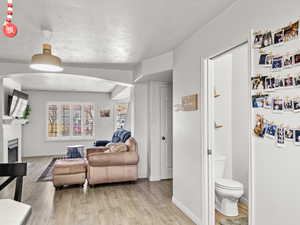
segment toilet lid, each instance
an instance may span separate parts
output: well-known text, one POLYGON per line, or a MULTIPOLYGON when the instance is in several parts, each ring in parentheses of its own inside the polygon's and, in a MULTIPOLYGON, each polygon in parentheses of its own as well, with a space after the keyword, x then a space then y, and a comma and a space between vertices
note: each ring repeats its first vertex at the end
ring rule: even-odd
POLYGON ((239 190, 243 188, 243 184, 240 183, 240 182, 229 179, 225 179, 221 178, 220 179, 216 179, 215 182, 216 187, 217 187, 225 189, 235 190, 239 190))

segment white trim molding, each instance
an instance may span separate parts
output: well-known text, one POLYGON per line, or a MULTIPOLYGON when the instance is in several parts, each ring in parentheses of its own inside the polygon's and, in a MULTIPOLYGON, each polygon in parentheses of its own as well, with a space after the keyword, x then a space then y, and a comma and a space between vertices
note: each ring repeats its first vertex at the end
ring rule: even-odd
POLYGON ((153 182, 158 181, 162 180, 161 179, 158 175, 158 177, 154 176, 150 176, 149 181, 153 182))
POLYGON ((197 225, 204 225, 201 221, 199 217, 198 217, 189 209, 181 202, 179 201, 173 196, 172 198, 172 202, 174 203, 177 208, 178 208, 185 214, 197 225))

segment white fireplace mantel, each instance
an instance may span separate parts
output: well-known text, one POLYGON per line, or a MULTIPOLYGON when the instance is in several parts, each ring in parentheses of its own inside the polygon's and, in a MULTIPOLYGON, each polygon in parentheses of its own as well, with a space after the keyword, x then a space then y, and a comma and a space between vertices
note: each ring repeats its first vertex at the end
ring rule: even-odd
POLYGON ((22 143, 21 145, 22 139, 22 128, 21 124, 6 124, 4 125, 3 126, 3 162, 8 162, 8 141, 15 139, 18 139, 19 144, 18 147, 18 161, 21 162, 22 154, 22 143))

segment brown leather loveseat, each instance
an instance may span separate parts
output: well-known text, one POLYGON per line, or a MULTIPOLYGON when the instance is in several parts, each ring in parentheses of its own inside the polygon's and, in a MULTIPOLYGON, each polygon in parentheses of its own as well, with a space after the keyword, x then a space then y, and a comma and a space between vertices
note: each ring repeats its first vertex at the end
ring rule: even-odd
POLYGON ((137 141, 132 137, 125 142, 128 148, 127 152, 118 152, 112 153, 104 152, 109 149, 106 147, 101 147, 91 148, 87 149, 87 176, 88 184, 92 185, 104 183, 120 182, 127 181, 133 181, 137 180, 138 176, 138 171, 137 164, 138 166, 139 157, 137 151, 137 141))

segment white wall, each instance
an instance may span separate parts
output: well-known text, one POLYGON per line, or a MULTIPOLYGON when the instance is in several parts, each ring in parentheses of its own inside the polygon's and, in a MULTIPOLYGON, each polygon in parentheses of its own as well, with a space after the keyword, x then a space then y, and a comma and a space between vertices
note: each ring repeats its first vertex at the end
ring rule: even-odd
POLYGON ((214 147, 213 149, 215 154, 222 155, 226 156, 225 168, 224 173, 224 178, 232 179, 232 89, 236 88, 232 84, 232 65, 233 61, 232 58, 232 54, 228 53, 217 58, 213 60, 214 66, 214 84, 216 91, 220 96, 214 99, 214 117, 215 122, 219 125, 223 125, 223 128, 214 128, 214 147))
MULTIPOLYGON (((196 111, 188 112, 174 112, 173 115, 173 201, 189 211, 190 217, 194 218, 194 221, 200 224, 202 219, 202 206, 203 202, 202 197, 202 170, 201 135, 200 110, 196 111)), ((187 48, 184 44, 183 46, 175 49, 173 79, 173 105, 180 104, 182 96, 190 95, 195 93, 199 93, 200 89, 200 59, 195 52, 195 48, 191 46, 187 48)))
POLYGON ((148 83, 140 83, 134 85, 134 125, 135 123, 134 130, 134 135, 138 143, 139 160, 139 167, 138 169, 139 177, 147 178, 150 173, 150 169, 148 161, 149 160, 148 151, 150 145, 149 134, 149 127, 148 129, 149 122, 148 118, 149 112, 148 107, 149 103, 148 94, 148 87, 149 89, 148 83))
MULTIPOLYGON (((267 0, 261 1, 262 0, 245 1, 239 0, 224 12, 177 47, 174 52, 173 97, 175 105, 181 96, 200 91, 200 95, 204 84, 200 84, 201 68, 201 57, 208 57, 212 56, 248 39, 250 28, 261 30, 270 27, 279 27, 292 21, 299 19, 299 12, 300 2, 296 0, 276 1, 267 0)), ((202 197, 203 185, 203 171, 201 166, 203 157, 201 154, 202 149, 201 136, 200 112, 183 112, 174 114, 174 190, 173 196, 200 221, 204 220, 203 209, 205 203, 202 197), (187 144, 192 147, 186 148, 187 144)), ((289 212, 281 208, 288 205, 288 203, 282 204, 282 199, 277 196, 281 196, 286 199, 293 199, 297 192, 289 193, 287 186, 287 191, 283 193, 277 193, 274 198, 274 193, 268 193, 270 186, 261 182, 265 177, 260 176, 256 182, 257 186, 255 192, 256 198, 261 197, 257 202, 255 225, 260 225, 267 224, 278 225, 282 224, 289 225, 294 225, 300 218, 295 209, 289 212), (287 220, 291 215, 293 215, 293 219, 287 220), (268 198, 262 196, 268 196, 268 198)), ((277 165, 272 168, 272 173, 276 174, 280 167, 277 165)))
POLYGON ((137 66, 135 75, 134 80, 137 81, 150 75, 157 74, 161 73, 165 71, 169 71, 173 69, 173 51, 160 55, 152 58, 151 58, 143 60, 138 66, 137 66))
POLYGON ((99 111, 102 107, 111 109, 113 113, 113 103, 110 99, 109 94, 101 93, 91 93, 69 92, 57 92, 35 91, 26 91, 29 95, 29 103, 32 109, 29 121, 29 123, 23 127, 23 156, 34 156, 57 155, 65 154, 67 145, 82 144, 86 146, 91 146, 94 142, 93 140, 79 141, 46 141, 46 104, 50 101, 62 101, 85 102, 93 102, 96 106, 95 116, 96 118, 96 139, 111 139, 114 129, 113 116, 106 118, 100 118, 99 111))
POLYGON ((249 141, 250 143, 249 134, 249 115, 248 92, 249 88, 248 83, 248 45, 244 45, 236 49, 232 53, 232 110, 232 178, 240 182, 244 185, 244 194, 243 199, 247 202, 248 198, 249 164, 249 141))

